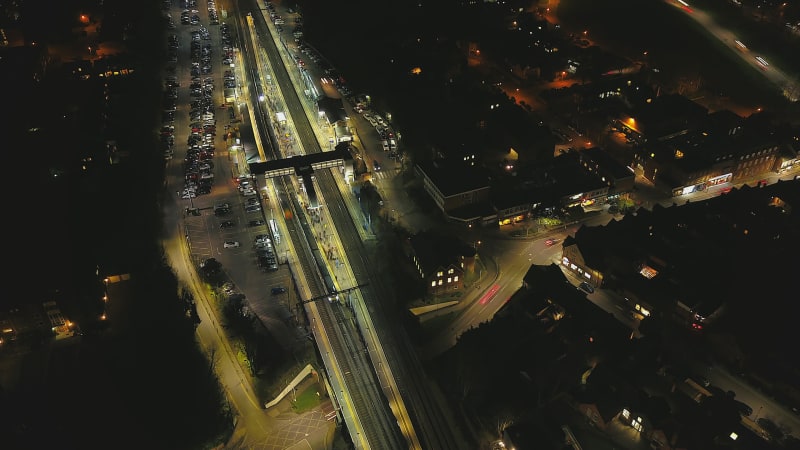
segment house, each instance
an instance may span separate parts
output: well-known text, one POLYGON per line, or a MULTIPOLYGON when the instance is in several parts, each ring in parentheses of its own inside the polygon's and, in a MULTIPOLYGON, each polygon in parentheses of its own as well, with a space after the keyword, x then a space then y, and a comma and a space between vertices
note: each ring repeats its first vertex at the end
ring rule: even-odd
POLYGON ((96 76, 102 78, 111 78, 119 76, 125 76, 133 74, 135 71, 133 58, 126 53, 105 56, 101 58, 93 60, 93 71, 96 76))
POLYGON ((541 424, 535 421, 530 422, 514 424, 507 427, 503 430, 502 441, 503 447, 508 449, 525 450, 558 450, 564 448, 561 442, 558 442, 552 435, 553 433, 541 424))
MULTIPOLYGON (((735 274, 761 274, 759 267, 751 265, 753 247, 769 254, 772 260, 791 259, 789 248, 796 248, 800 233, 793 204, 800 202, 799 179, 757 187, 744 187, 705 201, 678 207, 665 208, 657 205, 651 211, 643 209, 618 221, 613 221, 602 227, 582 227, 562 243, 562 267, 593 286, 614 289, 628 300, 632 308, 643 316, 657 313, 695 327, 710 325, 724 312, 730 297, 741 303, 747 298, 741 291, 747 286, 730 278, 735 274)), ((773 289, 775 298, 783 298, 779 285, 765 280, 758 289, 773 289)), ((784 266, 777 266, 769 270, 784 273, 784 266)), ((781 279, 775 272, 774 279, 781 279)))
POLYGON ((492 193, 492 204, 497 216, 498 225, 502 226, 523 221, 529 218, 534 210, 538 208, 540 204, 536 200, 536 191, 531 189, 515 189, 502 192, 496 189, 492 193))
POLYGON ((597 203, 603 203, 607 200, 610 186, 598 173, 594 173, 583 166, 578 152, 568 152, 558 155, 546 169, 546 176, 550 181, 549 187, 552 192, 552 198, 556 199, 557 206, 565 208, 588 206, 597 203))
POLYGON ((582 344, 591 343, 591 353, 598 354, 613 353, 625 347, 632 337, 631 329, 617 320, 614 316, 592 302, 586 300, 586 295, 569 283, 560 267, 555 264, 546 266, 532 265, 523 278, 523 288, 530 293, 528 303, 534 302, 540 311, 535 315, 549 314, 560 320, 559 336, 564 342, 582 344), (545 312, 540 306, 543 301, 552 306, 545 312), (563 317, 570 320, 561 320, 563 317))
POLYGON ((574 236, 567 236, 562 243, 562 254, 561 263, 564 268, 572 272, 582 280, 595 288, 600 288, 603 284, 604 272, 606 272, 608 267, 606 260, 606 256, 601 252, 587 248, 598 242, 593 239, 603 239, 599 237, 587 236, 596 232, 592 227, 580 227, 574 236), (587 262, 587 255, 589 259, 587 262))
POLYGON ((633 191, 635 177, 634 173, 631 169, 620 163, 604 149, 597 146, 578 152, 579 162, 587 171, 596 174, 600 181, 608 185, 607 200, 623 197, 627 194, 633 191))
POLYGON ((631 114, 623 113, 618 122, 621 127, 627 134, 636 136, 638 140, 645 142, 661 140, 687 133, 700 125, 709 112, 706 108, 679 94, 669 94, 656 97, 650 102, 636 107, 631 114))
POLYGON ((643 175, 663 191, 678 196, 745 179, 764 173, 776 172, 793 164, 792 160, 790 139, 778 135, 773 128, 762 120, 744 119, 729 111, 720 111, 709 115, 695 127, 657 139, 649 139, 635 149, 633 164, 643 175))
POLYGON ((55 335, 56 339, 61 339, 73 336, 73 333, 71 329, 71 322, 65 319, 55 301, 47 301, 42 304, 45 315, 49 323, 51 331, 55 335))
POLYGON ((426 292, 430 295, 437 295, 464 290, 464 273, 469 272, 474 272, 475 258, 477 253, 475 247, 469 245, 454 238, 435 234, 428 232, 421 232, 407 239, 407 253, 414 263, 416 269, 426 288, 426 292))
POLYGON ((540 208, 554 207, 558 208, 579 206, 584 207, 603 204, 609 200, 625 196, 634 189, 634 173, 628 168, 618 162, 603 149, 595 147, 584 151, 563 153, 545 165, 536 167, 528 167, 522 177, 526 179, 516 189, 492 190, 492 203, 497 215, 498 225, 502 226, 522 221, 528 218, 532 213, 540 208))
POLYGON ((521 168, 518 175, 520 186, 532 192, 533 197, 530 202, 540 208, 559 210, 565 208, 580 207, 604 203, 609 196, 610 188, 608 181, 603 181, 603 176, 584 166, 577 152, 562 153, 546 164, 532 165, 521 168))
POLYGON ((778 161, 776 169, 777 173, 783 173, 789 171, 798 166, 800 166, 800 131, 797 132, 797 137, 787 144, 782 145, 778 157, 778 161))

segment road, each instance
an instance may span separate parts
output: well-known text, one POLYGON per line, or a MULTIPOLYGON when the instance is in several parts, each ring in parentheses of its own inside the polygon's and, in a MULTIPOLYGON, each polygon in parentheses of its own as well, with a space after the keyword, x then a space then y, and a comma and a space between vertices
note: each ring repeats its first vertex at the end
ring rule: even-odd
MULTIPOLYGON (((463 332, 484 322, 490 321, 499 309, 520 289, 524 277, 531 265, 561 264, 561 243, 567 237, 573 235, 581 224, 573 224, 544 234, 537 234, 532 238, 485 237, 481 241, 479 256, 487 270, 480 274, 480 281, 471 287, 459 305, 453 308, 455 315, 453 319, 441 333, 431 339, 422 352, 424 358, 431 358, 452 347, 463 332), (548 246, 546 241, 553 238, 557 243, 548 246)), ((612 314, 622 323, 634 330, 638 329, 638 320, 629 315, 629 307, 623 298, 615 293, 598 288, 594 293, 588 294, 587 298, 599 307, 612 314)), ((611 214, 599 213, 588 218, 582 225, 591 226, 602 226, 615 218, 611 214)), ((564 269, 565 277, 576 287, 581 281, 564 269)))
MULTIPOLYGON (((178 277, 192 293, 196 301, 198 314, 201 320, 196 330, 198 338, 202 346, 211 356, 221 384, 225 387, 228 399, 237 413, 238 422, 248 430, 249 438, 255 441, 265 441, 270 424, 252 389, 249 375, 244 372, 238 363, 235 351, 230 347, 223 330, 214 313, 213 301, 204 287, 205 283, 198 278, 194 262, 187 246, 187 231, 184 217, 185 201, 169 196, 170 201, 165 203, 165 230, 173 232, 163 242, 167 256, 178 277)), ((189 86, 188 68, 190 59, 188 50, 189 34, 190 29, 185 26, 176 30, 182 45, 177 66, 181 75, 181 86, 189 86)), ((167 192, 180 190, 183 183, 183 174, 179 158, 170 161, 167 167, 167 183, 173 188, 168 188, 167 192)), ((185 87, 179 90, 179 102, 180 108, 175 121, 176 130, 189 130, 186 109, 189 102, 188 91, 185 87)), ((172 12, 174 17, 179 17, 180 11, 174 8, 172 12)), ((177 135, 178 140, 185 138, 185 131, 177 135)), ((215 38, 219 39, 217 31, 215 38)))
MULTIPOLYGON (((484 250, 487 259, 496 261, 497 266, 502 267, 502 275, 491 284, 487 280, 486 285, 481 287, 477 293, 476 301, 466 308, 464 312, 453 326, 453 331, 457 330, 459 334, 464 330, 490 319, 505 302, 518 288, 524 275, 531 263, 542 264, 548 264, 552 262, 558 262, 558 247, 544 247, 543 238, 515 248, 517 254, 501 251, 502 245, 498 245, 497 249, 489 250, 484 250)), ((615 299, 609 297, 601 289, 588 297, 607 310, 616 307, 615 299)), ((447 348, 454 343, 456 334, 452 332, 448 337, 443 335, 440 346, 447 348)), ((239 402, 247 402, 247 394, 245 389, 240 395, 234 395, 238 407, 239 402)), ((378 370, 382 382, 388 382, 385 370, 378 370)), ((557 236, 563 239, 567 232, 557 236)), ((230 381, 235 382, 235 378, 230 381)))
POLYGON ((794 436, 800 435, 800 416, 786 407, 750 385, 739 376, 731 373, 725 368, 717 364, 708 365, 696 364, 694 369, 696 373, 705 377, 711 384, 725 391, 734 391, 735 399, 748 405, 754 410, 750 417, 753 421, 763 418, 769 419, 788 433, 794 436))
POLYGON ((795 81, 788 76, 780 69, 763 58, 756 49, 751 49, 735 35, 735 33, 721 26, 706 12, 679 0, 665 0, 666 3, 673 5, 683 11, 685 15, 698 23, 711 35, 723 43, 736 54, 748 65, 758 70, 786 96, 792 101, 798 101, 798 89, 795 81), (736 43, 741 41, 743 45, 736 43))

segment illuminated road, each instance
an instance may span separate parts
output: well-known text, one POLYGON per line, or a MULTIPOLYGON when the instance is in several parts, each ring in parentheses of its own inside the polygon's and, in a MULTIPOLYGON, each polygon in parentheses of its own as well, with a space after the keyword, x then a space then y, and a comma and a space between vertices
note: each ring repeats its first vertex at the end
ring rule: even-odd
POLYGON ((722 42, 742 59, 745 63, 761 72, 767 80, 771 82, 788 98, 792 101, 798 101, 796 81, 787 76, 784 72, 768 61, 763 55, 759 54, 757 49, 752 49, 748 47, 746 42, 742 42, 733 32, 722 27, 707 13, 679 0, 665 0, 666 3, 673 5, 683 11, 685 15, 698 23, 710 34, 722 42))
MULTIPOLYGON (((458 337, 464 332, 492 319, 496 313, 522 285, 522 280, 532 264, 540 265, 559 264, 561 257, 561 245, 546 246, 544 237, 534 240, 513 240, 507 239, 485 240, 479 249, 479 256, 487 268, 486 273, 481 273, 477 288, 469 292, 456 309, 456 315, 445 330, 431 339, 422 352, 424 358, 431 358, 454 346, 458 337)), ((572 226, 563 231, 550 234, 546 237, 557 239, 560 243, 569 233, 573 233, 576 227, 572 226)))

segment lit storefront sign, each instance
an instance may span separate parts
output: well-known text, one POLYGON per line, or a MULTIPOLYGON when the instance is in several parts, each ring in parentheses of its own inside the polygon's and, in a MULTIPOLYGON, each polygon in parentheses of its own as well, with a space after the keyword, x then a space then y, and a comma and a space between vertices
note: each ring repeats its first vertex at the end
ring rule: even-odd
POLYGON ((713 186, 721 184, 728 182, 732 179, 732 173, 728 173, 726 174, 711 178, 706 182, 706 185, 711 186, 713 186))
POLYGON ((686 195, 691 193, 695 191, 696 186, 692 185, 694 186, 687 186, 682 189, 679 195, 686 195))

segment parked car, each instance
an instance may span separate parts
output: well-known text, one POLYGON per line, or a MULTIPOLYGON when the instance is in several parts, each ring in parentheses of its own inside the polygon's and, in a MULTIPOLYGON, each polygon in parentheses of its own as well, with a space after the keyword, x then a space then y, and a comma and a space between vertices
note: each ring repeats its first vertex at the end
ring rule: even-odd
POLYGON ((580 289, 588 293, 592 293, 594 292, 594 288, 589 284, 585 282, 581 282, 579 286, 580 289))
POLYGON ((274 287, 270 290, 273 295, 277 295, 286 292, 286 288, 282 287, 274 287))
POLYGON ((223 245, 224 248, 235 248, 240 247, 240 242, 236 241, 225 241, 223 245))

